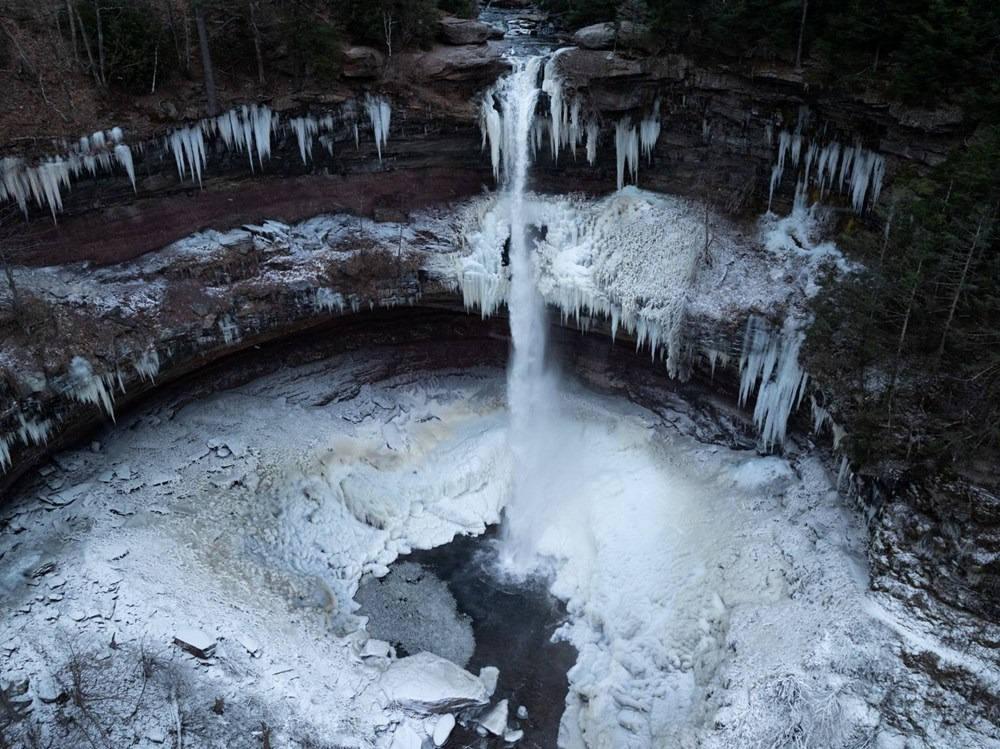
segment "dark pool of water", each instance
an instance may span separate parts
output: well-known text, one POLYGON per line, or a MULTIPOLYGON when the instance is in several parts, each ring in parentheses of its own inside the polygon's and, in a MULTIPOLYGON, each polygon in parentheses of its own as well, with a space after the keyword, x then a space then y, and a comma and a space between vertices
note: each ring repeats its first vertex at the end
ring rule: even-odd
MULTIPOLYGON (((475 643, 474 651, 466 668, 476 674, 482 666, 496 666, 501 672, 492 703, 509 699, 509 724, 524 731, 524 737, 516 746, 525 749, 552 749, 556 746, 559 722, 563 712, 568 688, 567 673, 577 659, 576 649, 565 643, 551 641, 553 633, 566 618, 565 608, 549 592, 544 579, 514 584, 498 575, 496 528, 479 537, 462 536, 438 548, 413 552, 396 563, 413 562, 421 565, 446 583, 457 604, 458 611, 471 619, 475 643), (519 705, 528 709, 528 718, 522 721, 515 716, 519 705)), ((500 747, 505 743, 495 737, 479 737, 472 728, 458 725, 447 747, 500 747)))

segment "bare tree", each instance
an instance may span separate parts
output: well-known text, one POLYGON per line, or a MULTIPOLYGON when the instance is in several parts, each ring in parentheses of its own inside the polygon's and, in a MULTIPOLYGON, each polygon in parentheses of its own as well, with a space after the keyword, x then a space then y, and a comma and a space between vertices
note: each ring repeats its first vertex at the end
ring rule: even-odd
POLYGON ((802 9, 796 56, 795 65, 797 69, 801 69, 804 36, 805 32, 808 7, 808 0, 802 0, 802 9))
POLYGON ((261 37, 258 20, 259 4, 259 0, 248 0, 249 21, 254 43, 259 85, 265 85, 265 76, 261 37))
POLYGON ((965 290, 970 268, 977 251, 985 235, 989 234, 996 210, 994 209, 989 215, 981 216, 966 253, 959 276, 955 284, 947 318, 937 352, 938 358, 944 354, 948 336, 955 317, 956 312, 961 296, 965 290))
POLYGON ((215 80, 203 5, 199 0, 195 0, 194 5, 195 19, 199 41, 208 109, 209 115, 215 115, 217 111, 217 104, 215 80))

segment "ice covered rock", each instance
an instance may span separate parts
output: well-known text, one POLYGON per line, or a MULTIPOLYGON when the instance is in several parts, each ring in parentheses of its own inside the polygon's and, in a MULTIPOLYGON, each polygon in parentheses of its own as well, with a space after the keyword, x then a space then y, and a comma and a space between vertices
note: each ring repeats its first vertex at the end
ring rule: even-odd
POLYGON ((363 658, 390 658, 392 654, 393 650, 390 644, 386 641, 374 638, 370 638, 365 643, 361 650, 360 655, 363 658))
POLYGON ((522 739, 524 735, 524 731, 519 729, 515 730, 509 730, 504 732, 503 738, 505 743, 510 744, 516 743, 522 739))
POLYGON ((456 722, 455 718, 451 713, 446 713, 438 719, 433 731, 432 737, 435 746, 440 747, 444 746, 451 734, 455 726, 456 722))
POLYGON ((440 21, 440 35, 447 44, 458 45, 480 44, 488 40, 493 35, 493 28, 488 24, 474 20, 451 17, 443 17, 440 21))
POLYGON ((507 728, 508 710, 508 702, 505 698, 485 714, 479 721, 480 725, 493 735, 500 736, 504 734, 507 728))
POLYGON ((479 678, 486 690, 488 696, 492 697, 497 687, 499 676, 499 669, 493 666, 487 666, 481 668, 479 672, 479 678))
POLYGON ((393 662, 379 679, 379 688, 387 703, 415 712, 426 713, 452 712, 471 707, 482 706, 488 703, 488 695, 482 681, 455 664, 429 652, 422 652, 393 662))
POLYGON ((216 639, 201 630, 189 627, 183 627, 176 630, 173 640, 174 643, 199 658, 207 658, 211 656, 214 651, 216 644, 216 639))
POLYGON ((407 722, 403 722, 396 730, 394 734, 390 749, 421 749, 423 743, 420 734, 407 722))
POLYGON ((523 704, 517 708, 516 714, 519 720, 526 720, 529 715, 527 708, 523 704))

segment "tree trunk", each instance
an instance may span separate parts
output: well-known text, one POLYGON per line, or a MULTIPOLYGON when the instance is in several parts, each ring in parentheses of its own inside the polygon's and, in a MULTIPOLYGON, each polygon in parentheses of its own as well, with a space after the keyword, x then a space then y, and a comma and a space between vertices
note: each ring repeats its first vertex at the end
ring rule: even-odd
POLYGON ((97 84, 101 86, 100 74, 94 59, 90 44, 82 18, 77 9, 76 17, 80 30, 81 39, 88 58, 90 70, 97 84))
POLYGON ((977 227, 974 237, 967 254, 965 260, 959 280, 956 286, 940 343, 938 349, 937 354, 939 358, 943 355, 947 339, 957 308, 958 303, 965 286, 965 283, 971 263, 979 242, 983 228, 983 220, 981 219, 977 227))
POLYGON ((195 18, 199 41, 203 71, 205 89, 208 106, 208 112, 211 117, 217 114, 217 105, 214 72, 209 45, 208 34, 202 7, 199 3, 195 8, 195 18))
POLYGON ((909 298, 897 347, 891 380, 888 391, 887 403, 889 424, 891 429, 892 417, 892 405, 895 387, 897 383, 902 355, 909 324, 912 313, 916 295, 921 280, 923 259, 920 259, 916 274, 909 298))
POLYGON ((100 0, 95 0, 94 4, 96 17, 96 26, 98 41, 98 55, 100 80, 103 85, 107 86, 106 67, 106 58, 104 44, 100 0))
POLYGON ((250 23, 253 35, 259 84, 265 85, 264 61, 263 60, 261 38, 256 13, 258 0, 250 0, 249 5, 250 23))
POLYGON ((808 0, 802 0, 802 10, 795 65, 797 69, 801 69, 802 54, 803 50, 804 35, 806 27, 806 23, 808 6, 808 0))

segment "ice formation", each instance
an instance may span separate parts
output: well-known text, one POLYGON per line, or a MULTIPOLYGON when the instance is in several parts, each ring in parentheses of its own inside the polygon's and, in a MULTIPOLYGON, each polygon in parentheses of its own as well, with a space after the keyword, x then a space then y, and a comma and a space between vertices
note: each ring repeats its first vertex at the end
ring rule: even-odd
POLYGON ((62 190, 70 188, 72 178, 79 178, 85 171, 95 178, 100 173, 111 173, 116 163, 126 172, 135 190, 135 176, 131 149, 121 142, 123 138, 122 130, 116 127, 107 132, 99 131, 81 138, 61 156, 52 156, 32 166, 20 157, 6 157, 0 160, 0 201, 13 200, 26 215, 29 198, 33 200, 39 207, 48 208, 54 219, 62 209, 62 190))
POLYGON ((379 160, 382 160, 382 151, 387 143, 391 119, 391 108, 388 102, 384 97, 367 95, 365 101, 365 106, 373 131, 378 153, 379 160))
MULTIPOLYGON (((266 105, 251 104, 234 108, 220 115, 177 128, 162 139, 163 146, 174 158, 179 178, 201 183, 206 165, 210 139, 218 136, 227 150, 245 153, 252 171, 263 167, 264 162, 270 158, 273 138, 287 129, 295 134, 303 164, 311 158, 313 140, 317 134, 328 153, 332 154, 337 122, 333 114, 292 117, 286 124, 266 105)), ((13 200, 27 216, 29 201, 49 210, 54 218, 62 209, 62 192, 70 188, 72 179, 77 179, 86 173, 93 177, 113 173, 116 166, 126 174, 133 188, 137 190, 134 154, 142 152, 142 145, 134 147, 124 143, 122 130, 116 127, 108 131, 99 131, 81 138, 62 155, 49 157, 33 165, 18 157, 6 157, 0 160, 0 201, 13 200)), ((388 102, 381 96, 366 101, 380 155, 386 142, 391 114, 388 102)), ((339 121, 352 124, 357 141, 356 109, 352 101, 341 106, 339 121)))
POLYGON ((224 341, 228 345, 240 339, 240 331, 237 324, 230 315, 226 315, 219 319, 218 324, 223 335, 224 341))
MULTIPOLYGON (((628 187, 599 201, 533 196, 523 204, 529 226, 546 227, 546 236, 535 244, 539 287, 546 301, 583 328, 587 317, 596 316, 608 319, 613 337, 621 328, 635 336, 637 348, 648 348, 651 357, 664 359, 671 374, 680 374, 681 350, 679 339, 690 286, 700 248, 697 217, 685 210, 685 204, 628 187)), ((467 309, 478 308, 484 316, 492 314, 507 300, 510 290, 500 251, 509 236, 507 197, 503 196, 470 215, 463 233, 472 251, 460 259, 457 274, 467 309)))
POLYGON ((159 372, 161 364, 159 354, 155 348, 150 348, 141 355, 135 362, 134 367, 142 380, 152 383, 155 379, 159 372))
POLYGON ((658 98, 654 103, 651 113, 645 117, 640 122, 640 141, 642 153, 647 157, 647 161, 651 163, 652 153, 661 131, 660 112, 661 104, 658 98))
POLYGON ((599 127, 596 120, 590 119, 586 125, 586 151, 588 164, 592 166, 596 163, 598 149, 599 127))
MULTIPOLYGON (((88 360, 80 356, 75 356, 71 361, 69 371, 70 377, 73 383, 72 397, 79 402, 97 405, 113 420, 115 419, 113 389, 116 378, 114 374, 97 375, 88 360)), ((121 388, 121 379, 119 375, 118 383, 121 388)))
POLYGON ((783 445, 789 417, 800 404, 808 383, 808 374, 799 366, 798 355, 805 334, 787 324, 786 329, 776 331, 762 318, 753 315, 747 323, 740 363, 740 376, 739 405, 744 405, 756 388, 757 394, 753 417, 766 449, 783 445))
POLYGON ((183 181, 188 175, 200 185, 202 180, 202 174, 206 161, 206 151, 203 127, 198 124, 183 127, 174 131, 167 136, 167 144, 174 156, 179 178, 183 181))
MULTIPOLYGON (((836 187, 841 194, 847 189, 853 211, 860 214, 877 202, 881 193, 886 167, 885 157, 862 147, 859 142, 848 148, 836 141, 831 141, 821 146, 814 140, 807 147, 801 176, 797 181, 797 190, 804 193, 810 185, 815 186, 821 199, 836 187)), ((768 208, 770 210, 774 195, 782 180, 786 167, 786 162, 790 161, 793 168, 798 166, 805 137, 798 133, 793 134, 783 129, 779 134, 777 157, 771 173, 768 208)))
POLYGON ((6 435, 0 435, 0 471, 4 471, 11 466, 10 443, 10 438, 6 435))
POLYGON ((335 310, 340 313, 343 313, 345 308, 345 301, 343 295, 326 287, 321 287, 316 290, 315 305, 315 309, 333 313, 335 310))
POLYGON ((319 132, 319 123, 315 118, 309 117, 297 117, 290 120, 289 124, 296 136, 302 161, 305 166, 311 158, 313 137, 319 132))
POLYGON ((615 130, 616 161, 617 167, 617 187, 620 191, 624 186, 626 174, 626 165, 632 177, 633 181, 637 181, 638 175, 639 153, 639 137, 630 117, 626 116, 616 123, 615 130))

